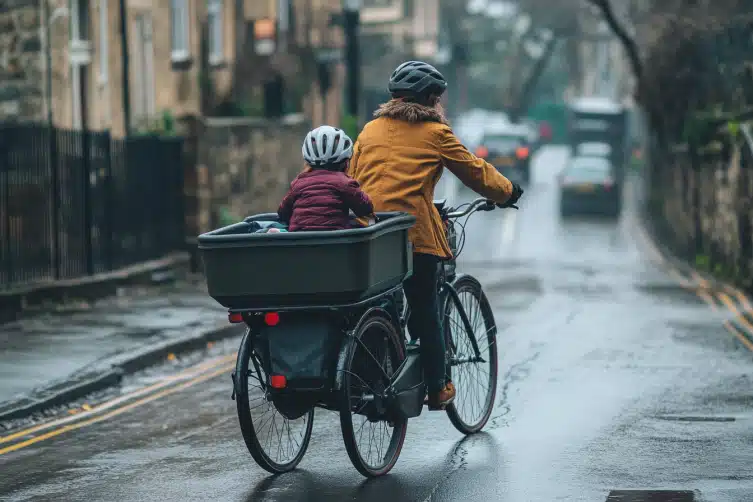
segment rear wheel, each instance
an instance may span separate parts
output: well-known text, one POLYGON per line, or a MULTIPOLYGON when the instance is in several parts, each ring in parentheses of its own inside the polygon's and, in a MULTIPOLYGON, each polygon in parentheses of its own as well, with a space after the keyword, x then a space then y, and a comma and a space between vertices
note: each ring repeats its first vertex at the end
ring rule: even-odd
POLYGON ((253 348, 253 339, 249 330, 244 337, 238 352, 235 375, 236 401, 237 411, 244 440, 249 451, 260 467, 273 474, 287 472, 295 468, 301 461, 307 449, 311 437, 314 414, 314 408, 295 420, 290 420, 278 411, 271 399, 269 393, 266 389, 267 377, 259 356, 253 348))
POLYGON ((354 330, 346 338, 338 376, 341 399, 340 419, 344 443, 349 457, 355 468, 364 476, 373 477, 384 475, 392 469, 400 454, 407 430, 407 419, 387 416, 384 392, 405 356, 403 345, 387 314, 379 310, 371 310, 363 316, 354 330))
POLYGON ((486 424, 494 407, 497 387, 498 359, 496 340, 496 327, 491 307, 479 283, 475 278, 466 275, 457 277, 453 284, 469 322, 480 353, 480 360, 476 359, 472 343, 456 304, 448 294, 444 302, 444 327, 450 371, 450 375, 456 388, 456 399, 447 409, 448 417, 457 430, 465 434, 471 434, 480 431, 486 424))

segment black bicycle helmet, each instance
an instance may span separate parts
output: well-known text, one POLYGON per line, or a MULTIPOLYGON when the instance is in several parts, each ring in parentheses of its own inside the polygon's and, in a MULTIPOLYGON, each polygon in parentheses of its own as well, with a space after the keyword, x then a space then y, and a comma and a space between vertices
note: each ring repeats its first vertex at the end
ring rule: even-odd
POLYGON ((400 95, 410 94, 421 95, 427 95, 431 94, 442 95, 447 87, 447 82, 441 73, 433 66, 427 63, 419 61, 408 61, 398 66, 392 74, 389 81, 388 89, 390 93, 400 95))

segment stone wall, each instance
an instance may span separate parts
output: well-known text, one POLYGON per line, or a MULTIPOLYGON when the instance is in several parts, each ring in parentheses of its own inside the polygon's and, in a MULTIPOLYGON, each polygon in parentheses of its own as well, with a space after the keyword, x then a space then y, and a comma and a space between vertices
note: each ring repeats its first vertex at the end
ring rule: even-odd
POLYGON ((40 119, 44 113, 44 53, 40 30, 40 0, 14 0, 0 2, 0 120, 24 118, 29 119, 40 119))
POLYGON ((732 281, 753 293, 753 137, 750 142, 743 136, 714 150, 696 151, 684 145, 676 146, 667 152, 654 154, 648 189, 648 218, 658 236, 676 254, 697 267, 732 281))
POLYGON ((206 231, 226 223, 228 219, 238 221, 251 214, 265 212, 275 212, 291 181, 305 167, 301 155, 301 144, 310 126, 300 115, 278 121, 250 118, 220 118, 203 120, 198 131, 198 164, 197 168, 198 222, 199 231, 206 231))

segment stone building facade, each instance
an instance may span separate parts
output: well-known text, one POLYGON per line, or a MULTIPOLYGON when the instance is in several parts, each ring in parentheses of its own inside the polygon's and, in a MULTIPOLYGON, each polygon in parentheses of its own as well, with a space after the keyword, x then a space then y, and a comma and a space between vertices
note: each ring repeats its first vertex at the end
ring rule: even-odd
MULTIPOLYGON (((125 134, 123 41, 119 0, 11 0, 0 7, 0 120, 47 121, 50 115, 55 126, 78 129, 109 130, 116 136, 125 134)), ((166 113, 175 117, 197 116, 202 113, 201 78, 211 79, 214 89, 224 93, 231 84, 232 63, 234 56, 235 1, 231 0, 125 0, 129 71, 128 79, 129 111, 133 131, 149 128, 152 121, 166 113)))
POLYGON ((4 2, 4 6, 0 7, 0 118, 25 117, 42 118, 45 109, 44 96, 41 84, 44 79, 43 34, 40 29, 40 17, 39 0, 19 0, 11 2, 4 2))

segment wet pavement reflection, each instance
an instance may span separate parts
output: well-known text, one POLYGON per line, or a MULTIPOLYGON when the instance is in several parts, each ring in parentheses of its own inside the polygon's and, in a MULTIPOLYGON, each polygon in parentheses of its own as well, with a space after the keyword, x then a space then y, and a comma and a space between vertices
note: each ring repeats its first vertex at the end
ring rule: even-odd
MULTIPOLYGON (((554 176, 567 158, 563 148, 546 148, 534 160, 534 177, 519 211, 480 212, 466 224, 467 240, 459 268, 482 280, 499 326, 500 377, 496 407, 485 433, 463 439, 442 413, 426 413, 409 423, 407 440, 395 469, 385 478, 367 481, 352 468, 344 450, 337 415, 317 409, 310 449, 296 472, 274 477, 257 467, 244 446, 230 394, 229 372, 137 407, 115 417, 0 456, 0 496, 3 500, 234 501, 448 501, 492 500, 521 502, 561 500, 615 502, 706 500, 724 502, 753 500, 753 356, 722 327, 721 316, 673 281, 663 269, 650 260, 638 228, 635 209, 628 196, 620 221, 589 219, 560 220, 554 176)), ((471 200, 472 193, 443 185, 452 200, 471 200)))

